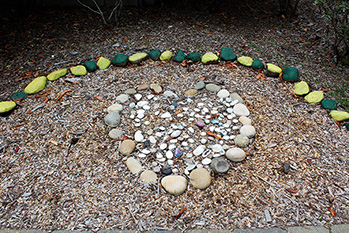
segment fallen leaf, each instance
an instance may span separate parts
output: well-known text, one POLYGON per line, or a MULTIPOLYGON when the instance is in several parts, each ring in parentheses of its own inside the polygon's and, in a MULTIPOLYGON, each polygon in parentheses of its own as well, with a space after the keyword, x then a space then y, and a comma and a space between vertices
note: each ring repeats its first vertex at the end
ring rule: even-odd
POLYGON ((307 42, 303 40, 299 40, 299 43, 305 43, 307 42))
POLYGON ((325 89, 327 88, 322 88, 323 93, 324 92, 328 92, 330 90, 325 89))
POLYGON ((295 194, 299 191, 295 190, 294 190, 290 188, 286 188, 287 191, 291 193, 295 194))
POLYGON ((328 209, 333 217, 336 217, 336 212, 329 206, 327 206, 328 209))
POLYGON ((105 101, 102 97, 98 96, 94 95, 96 96, 92 96, 95 98, 101 101, 105 102, 105 101))
POLYGON ((128 42, 128 39, 126 37, 122 38, 126 41, 124 42, 128 42))
POLYGON ((187 209, 186 207, 185 207, 181 209, 178 215, 172 216, 175 217, 177 219, 179 219, 187 209))
POLYGON ((207 32, 204 34, 212 34, 214 32, 207 32))

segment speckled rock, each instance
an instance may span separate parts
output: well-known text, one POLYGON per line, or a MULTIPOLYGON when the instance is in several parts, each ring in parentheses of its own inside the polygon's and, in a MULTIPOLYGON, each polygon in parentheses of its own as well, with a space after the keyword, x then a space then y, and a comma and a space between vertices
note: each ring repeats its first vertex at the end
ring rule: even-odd
POLYGON ((109 133, 109 137, 113 139, 118 139, 122 137, 124 133, 122 130, 118 129, 112 129, 109 133))
POLYGON ((244 100, 242 98, 238 93, 235 92, 230 95, 230 99, 233 101, 237 100, 238 102, 239 103, 244 104, 244 100))
POLYGON ((209 83, 211 84, 207 84, 205 87, 207 88, 205 89, 211 92, 217 92, 221 90, 221 87, 215 84, 209 83))
POLYGON ((203 189, 207 188, 211 183, 211 177, 209 172, 204 168, 199 168, 195 169, 189 174, 190 182, 193 186, 194 188, 203 189))
POLYGON ((120 153, 125 154, 123 155, 128 155, 132 153, 135 148, 136 145, 134 141, 130 139, 127 139, 123 141, 122 142, 119 149, 120 153))
POLYGON ((237 148, 233 148, 229 149, 226 153, 226 157, 230 160, 236 162, 238 162, 244 160, 246 158, 246 154, 243 149, 237 148))
POLYGON ((184 92, 185 96, 191 97, 192 96, 196 95, 198 92, 198 90, 194 89, 191 89, 187 90, 184 92))
POLYGON ((166 177, 162 178, 161 183, 162 187, 169 193, 175 195, 179 195, 183 193, 186 190, 187 186, 187 180, 183 176, 175 175, 170 175, 168 176, 164 176, 166 177))
POLYGON ((162 91, 163 90, 161 86, 157 84, 151 84, 150 87, 155 93, 160 94, 162 91))
POLYGON ((223 156, 212 159, 212 161, 210 165, 211 169, 216 173, 223 173, 227 172, 229 168, 229 164, 223 156))
POLYGON ((236 136, 234 140, 235 145, 239 147, 246 147, 248 146, 250 142, 249 138, 246 135, 240 134, 236 136))
POLYGON ((107 111, 108 113, 112 112, 116 112, 118 113, 122 111, 123 110, 123 106, 121 104, 117 103, 114 104, 108 107, 107 111))
POLYGON ((136 175, 137 174, 142 170, 142 166, 138 160, 132 157, 131 157, 126 160, 126 165, 127 167, 131 172, 132 173, 136 175))
POLYGON ((147 184, 156 184, 157 182, 157 177, 156 173, 150 170, 146 170, 142 172, 140 176, 140 179, 147 184))
POLYGON ((204 81, 199 81, 196 85, 195 83, 194 89, 199 90, 200 90, 204 89, 206 85, 204 81))

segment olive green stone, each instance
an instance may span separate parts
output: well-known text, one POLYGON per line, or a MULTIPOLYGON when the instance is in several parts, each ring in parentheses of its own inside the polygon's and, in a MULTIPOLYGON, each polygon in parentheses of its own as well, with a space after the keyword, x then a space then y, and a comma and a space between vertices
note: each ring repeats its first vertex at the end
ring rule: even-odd
POLYGON ((265 67, 264 63, 262 61, 258 60, 254 60, 252 64, 252 68, 256 70, 264 69, 265 67))
POLYGON ((160 56, 161 52, 160 50, 152 50, 148 53, 150 57, 150 58, 154 60, 158 60, 160 56))
POLYGON ((86 61, 84 64, 85 67, 88 72, 93 72, 97 70, 98 69, 97 64, 93 61, 86 61))
POLYGON ((48 80, 50 81, 54 81, 67 74, 67 69, 62 69, 60 70, 54 71, 50 73, 47 77, 48 80))
POLYGON ((23 92, 16 92, 12 94, 10 98, 11 100, 18 101, 24 99, 28 98, 27 97, 27 94, 23 92))
POLYGON ((147 53, 137 53, 135 54, 134 54, 129 57, 129 61, 134 64, 137 64, 146 59, 148 55, 147 53))
POLYGON ((336 121, 340 121, 347 120, 349 119, 349 113, 344 111, 341 111, 333 110, 330 112, 330 116, 336 121))
POLYGON ((187 60, 191 60, 193 62, 199 62, 201 59, 201 55, 198 53, 192 52, 194 53, 189 53, 186 57, 187 60))
POLYGON ((271 63, 267 63, 267 69, 268 71, 273 73, 280 74, 282 71, 283 70, 279 67, 271 63))
POLYGON ((231 48, 223 47, 221 51, 221 55, 220 56, 222 60, 227 61, 231 61, 236 60, 237 57, 231 48))
POLYGON ((295 81, 299 80, 299 73, 298 69, 297 69, 294 67, 289 67, 285 68, 282 72, 282 76, 283 80, 288 81, 295 81))
POLYGON ((218 62, 218 58, 219 59, 217 55, 211 52, 208 52, 204 54, 201 59, 202 63, 214 63, 218 62))
POLYGON ((0 102, 0 113, 5 113, 10 111, 16 107, 16 102, 12 101, 2 101, 4 102, 0 102))
POLYGON ((32 82, 28 84, 24 91, 27 94, 33 94, 37 93, 41 91, 45 88, 47 82, 47 78, 44 76, 40 76, 32 81, 32 82))
POLYGON ((248 67, 252 66, 253 60, 251 57, 243 56, 241 58, 240 56, 237 60, 240 64, 248 67))
POLYGON ((319 102, 323 100, 324 96, 322 91, 314 91, 310 93, 304 97, 307 102, 310 103, 314 104, 319 102))
POLYGON ((178 51, 176 55, 173 59, 173 61, 178 62, 182 62, 184 61, 186 56, 184 52, 182 50, 178 50, 178 51))
POLYGON ((97 60, 97 65, 99 68, 99 69, 103 70, 108 68, 110 66, 111 62, 110 60, 103 57, 100 57, 98 61, 97 60))
POLYGON ((78 76, 82 76, 87 74, 87 70, 86 70, 85 66, 81 65, 76 65, 78 66, 71 67, 70 70, 73 75, 78 76))
POLYGON ((294 86, 294 90, 293 90, 296 95, 303 95, 308 94, 310 90, 309 91, 309 87, 308 84, 304 81, 303 81, 296 83, 294 86))
POLYGON ((167 50, 168 51, 164 51, 160 56, 160 60, 163 61, 168 61, 172 58, 173 54, 171 51, 167 50))
POLYGON ((324 99, 321 101, 321 105, 324 109, 328 109, 333 110, 337 108, 337 102, 331 99, 324 99))
POLYGON ((122 67, 126 66, 126 65, 128 61, 128 56, 124 54, 118 54, 114 56, 111 62, 112 62, 112 64, 119 67, 122 67))

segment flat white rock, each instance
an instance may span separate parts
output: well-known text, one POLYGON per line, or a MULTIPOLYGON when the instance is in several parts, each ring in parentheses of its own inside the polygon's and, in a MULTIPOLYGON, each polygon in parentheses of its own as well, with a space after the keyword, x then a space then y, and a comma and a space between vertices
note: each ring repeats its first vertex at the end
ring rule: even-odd
POLYGON ((210 164, 212 160, 210 158, 206 158, 202 160, 202 164, 206 165, 210 164))
POLYGON ((203 145, 201 145, 197 147, 193 152, 194 155, 197 156, 203 153, 206 147, 203 145))
POLYGON ((220 98, 227 98, 230 94, 228 90, 224 89, 223 89, 221 90, 217 93, 217 96, 220 98))
POLYGON ((180 130, 176 130, 171 133, 171 137, 177 138, 178 136, 179 138, 179 134, 180 135, 182 131, 180 130))
POLYGON ((168 112, 161 114, 161 116, 160 117, 164 119, 165 118, 170 118, 171 116, 172 115, 168 112))
POLYGON ((229 149, 226 153, 226 157, 230 160, 236 162, 238 162, 244 160, 246 156, 246 154, 243 149, 237 148, 233 148, 229 149))
POLYGON ((241 116, 249 116, 250 113, 246 106, 243 104, 239 103, 235 105, 233 109, 233 111, 236 115, 241 116))
POLYGON ((157 176, 155 172, 148 170, 146 170, 142 172, 140 176, 140 179, 147 184, 149 184, 154 183, 154 185, 157 181, 157 176))
POLYGON ((251 119, 245 116, 241 116, 239 119, 240 122, 244 125, 251 125, 252 122, 251 119))
POLYGON ((139 161, 136 159, 132 157, 131 157, 126 160, 126 165, 129 170, 134 174, 138 174, 142 169, 142 167, 139 161))
POLYGON ((216 145, 212 145, 211 148, 213 152, 218 153, 216 152, 221 152, 223 149, 222 145, 218 144, 214 144, 216 145))
POLYGON ((123 110, 123 106, 121 104, 117 103, 114 104, 108 107, 107 111, 108 113, 112 112, 116 112, 118 113, 122 111, 123 110))
POLYGON ((135 94, 134 97, 138 102, 142 97, 142 95, 138 93, 139 94, 135 94))
POLYGON ((256 135, 256 131, 254 127, 250 125, 245 125, 241 127, 240 130, 240 134, 246 135, 248 138, 252 138, 256 135))
POLYGON ((166 158, 168 159, 172 159, 173 157, 173 152, 169 150, 169 151, 166 152, 166 158))
POLYGON ((143 136, 141 131, 136 131, 134 137, 135 141, 140 142, 142 142, 144 140, 144 136, 143 136))

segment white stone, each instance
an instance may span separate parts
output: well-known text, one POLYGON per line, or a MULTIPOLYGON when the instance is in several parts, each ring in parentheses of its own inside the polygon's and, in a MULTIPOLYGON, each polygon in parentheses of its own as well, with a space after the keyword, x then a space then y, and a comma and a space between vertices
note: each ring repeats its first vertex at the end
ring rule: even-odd
POLYGON ((144 136, 143 136, 141 131, 136 131, 134 137, 135 141, 140 142, 142 142, 144 140, 144 136))
POLYGON ((236 162, 238 162, 244 160, 246 156, 246 154, 243 149, 237 148, 233 148, 229 149, 226 153, 226 157, 230 160, 236 162))
POLYGON ((108 113, 112 112, 116 112, 118 113, 122 111, 123 110, 123 106, 120 104, 116 103, 108 107, 107 111, 108 113))
POLYGON ((149 110, 150 108, 150 106, 148 105, 144 105, 143 108, 145 110, 149 110))
POLYGON ((129 170, 134 174, 138 174, 142 169, 142 167, 139 161, 136 159, 132 157, 131 157, 126 160, 126 165, 129 170))
POLYGON ((233 114, 233 108, 227 108, 226 111, 231 114, 232 112, 233 114))
POLYGON ((171 137, 177 138, 182 132, 180 131, 182 130, 175 130, 175 131, 171 133, 171 137))
POLYGON ((207 143, 207 139, 204 138, 200 140, 201 144, 206 144, 207 143))
POLYGON ((203 145, 201 145, 197 147, 193 152, 194 155, 197 156, 203 153, 206 147, 203 145))
POLYGON ((154 136, 150 136, 149 139, 150 143, 155 144, 157 141, 155 137, 154 136))
POLYGON ((241 116, 239 119, 240 122, 244 125, 251 125, 252 122, 251 119, 245 116, 241 116))
POLYGON ((173 157, 173 152, 169 150, 166 152, 166 158, 168 159, 172 159, 173 157))
POLYGON ((138 93, 139 94, 135 94, 134 97, 138 102, 142 97, 142 95, 138 93))
POLYGON ((167 148, 167 144, 165 143, 161 143, 163 144, 159 144, 161 145, 159 146, 161 150, 163 150, 167 148))
POLYGON ((188 143, 185 141, 183 141, 182 143, 182 147, 183 145, 184 147, 188 146, 188 143))
POLYGON ((174 161, 170 159, 166 162, 171 166, 174 164, 174 161))
POLYGON ((183 193, 186 190, 187 186, 187 180, 183 176, 175 175, 169 175, 171 176, 166 176, 161 180, 161 184, 164 189, 171 194, 175 195, 179 195, 183 193))
POLYGON ((234 113, 239 116, 249 116, 250 113, 246 106, 243 104, 239 103, 235 105, 233 109, 234 113))
POLYGON ((151 152, 151 151, 147 149, 143 149, 141 152, 145 154, 150 154, 151 152))
POLYGON ((254 127, 250 125, 245 125, 241 127, 240 130, 240 134, 246 135, 248 138, 252 138, 256 135, 256 131, 254 127))
POLYGON ((147 101, 139 101, 137 104, 138 107, 142 107, 149 104, 149 102, 147 101))
POLYGON ((163 156, 159 151, 156 155, 157 160, 158 159, 162 159, 163 157, 163 156))
POLYGON ((190 133, 194 133, 196 131, 191 127, 189 127, 188 130, 190 133))
POLYGON ((190 138, 188 140, 189 143, 193 144, 195 141, 194 139, 190 138))
POLYGON ((146 170, 142 172, 140 176, 140 179, 147 184, 149 184, 154 183, 154 185, 157 181, 157 176, 155 172, 148 170, 146 170))
POLYGON ((170 144, 169 146, 169 150, 172 150, 176 148, 176 145, 174 144, 170 144))
POLYGON ((171 118, 171 114, 168 112, 161 114, 161 116, 160 117, 164 119, 165 118, 171 118))
POLYGON ((129 97, 130 96, 126 94, 122 94, 118 96, 117 95, 116 101, 119 102, 124 103, 128 101, 129 97))
POLYGON ((217 96, 220 98, 227 98, 230 94, 228 90, 224 89, 223 89, 221 90, 217 93, 217 96))
POLYGON ((209 158, 205 158, 202 160, 202 164, 206 165, 210 164, 212 160, 209 158))
POLYGON ((219 144, 214 144, 216 145, 212 145, 211 148, 213 152, 217 153, 222 151, 223 149, 223 147, 219 144))
POLYGON ((138 157, 143 158, 147 157, 145 156, 147 155, 143 153, 139 153, 138 156, 138 157))

